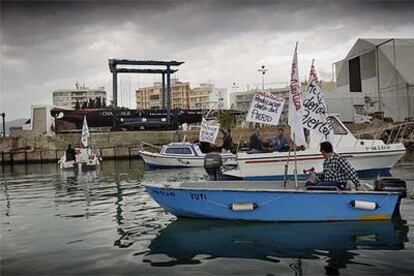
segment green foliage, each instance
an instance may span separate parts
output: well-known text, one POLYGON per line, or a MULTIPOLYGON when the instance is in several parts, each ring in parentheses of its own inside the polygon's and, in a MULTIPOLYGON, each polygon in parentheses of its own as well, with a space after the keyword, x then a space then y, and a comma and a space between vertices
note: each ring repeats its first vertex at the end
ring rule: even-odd
POLYGON ((218 116, 218 120, 220 124, 221 128, 227 129, 228 128, 230 129, 235 127, 237 122, 236 114, 235 114, 229 110, 220 111, 220 112, 218 116))

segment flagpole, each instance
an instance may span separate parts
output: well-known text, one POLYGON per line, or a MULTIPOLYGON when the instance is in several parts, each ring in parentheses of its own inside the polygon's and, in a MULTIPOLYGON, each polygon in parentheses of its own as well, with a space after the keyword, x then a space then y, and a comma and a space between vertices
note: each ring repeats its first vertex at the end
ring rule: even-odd
POLYGON ((297 167, 297 163, 296 148, 295 137, 295 133, 293 133, 293 137, 294 143, 293 142, 294 150, 294 161, 295 167, 294 172, 295 184, 295 188, 298 189, 298 182, 297 167))

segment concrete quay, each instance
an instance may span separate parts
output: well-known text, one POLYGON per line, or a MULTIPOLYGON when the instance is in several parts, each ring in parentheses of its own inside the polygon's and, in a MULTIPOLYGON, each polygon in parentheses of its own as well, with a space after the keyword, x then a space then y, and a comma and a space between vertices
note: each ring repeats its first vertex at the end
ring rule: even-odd
MULTIPOLYGON (((71 134, 58 134, 54 136, 38 135, 27 135, 23 137, 0 137, 0 161, 2 165, 9 164, 42 163, 53 162, 57 162, 63 154, 69 144, 75 147, 81 147, 80 136, 79 132, 71 134)), ((91 133, 90 145, 94 152, 100 154, 104 159, 134 159, 139 158, 138 151, 141 147, 142 142, 149 143, 155 145, 162 145, 177 141, 182 141, 184 135, 184 131, 122 131, 120 132, 111 132, 91 133)), ((234 129, 232 133, 234 143, 247 142, 253 129, 234 129)), ((186 141, 194 142, 199 138, 199 129, 186 131, 186 141)), ((263 128, 262 131, 264 139, 270 139, 271 135, 277 134, 277 128, 263 128)), ((219 135, 216 144, 222 145, 222 135, 219 135)))

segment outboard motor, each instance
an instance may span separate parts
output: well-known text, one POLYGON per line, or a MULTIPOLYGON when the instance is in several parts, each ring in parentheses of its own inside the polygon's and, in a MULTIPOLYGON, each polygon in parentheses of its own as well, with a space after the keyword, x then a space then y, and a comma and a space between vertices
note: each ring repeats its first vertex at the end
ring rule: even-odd
POLYGON ((378 177, 375 181, 375 186, 374 190, 377 191, 395 192, 399 192, 400 193, 397 205, 395 210, 393 216, 399 216, 400 214, 399 210, 401 199, 407 197, 407 188, 406 183, 404 180, 397 178, 393 178, 389 177, 385 178, 380 178, 378 177))
POLYGON ((211 180, 216 180, 218 179, 218 175, 220 172, 223 164, 221 155, 217 153, 209 153, 205 155, 204 160, 204 168, 207 173, 210 177, 211 180))

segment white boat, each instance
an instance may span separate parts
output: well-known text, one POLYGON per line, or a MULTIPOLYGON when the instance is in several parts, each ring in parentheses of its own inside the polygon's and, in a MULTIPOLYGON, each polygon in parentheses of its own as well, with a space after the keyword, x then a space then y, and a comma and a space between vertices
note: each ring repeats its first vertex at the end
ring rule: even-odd
MULTIPOLYGON (((150 151, 140 150, 138 153, 143 159, 148 168, 152 169, 163 168, 171 168, 194 167, 203 167, 204 162, 204 158, 206 154, 202 152, 198 144, 195 144, 187 142, 178 142, 174 143, 170 143, 162 147, 160 151, 155 153, 150 151)), ((221 155, 224 165, 235 165, 235 155, 231 153, 217 153, 221 155)))
POLYGON ((89 146, 88 142, 90 137, 89 133, 88 124, 87 126, 86 115, 84 119, 81 138, 81 141, 85 148, 75 148, 75 160, 66 161, 66 151, 63 155, 58 162, 60 169, 65 170, 76 170, 80 169, 85 171, 90 170, 96 170, 99 165, 102 159, 99 155, 95 154, 89 146))
MULTIPOLYGON (((332 115, 328 117, 333 127, 334 135, 334 151, 340 154, 346 158, 356 170, 360 178, 371 178, 379 175, 384 176, 390 176, 390 170, 405 153, 406 149, 402 143, 385 144, 382 140, 376 139, 371 140, 365 139, 357 139, 336 116, 332 115)), ((233 169, 222 172, 224 179, 255 180, 280 180, 284 179, 286 163, 288 163, 287 177, 292 180, 294 176, 294 153, 284 152, 256 153, 239 152, 237 155, 237 167, 233 169)), ((313 168, 318 172, 322 172, 324 158, 319 151, 319 143, 322 141, 311 134, 308 148, 304 150, 296 152, 297 167, 298 179, 305 179, 307 178, 303 171, 313 168)))

